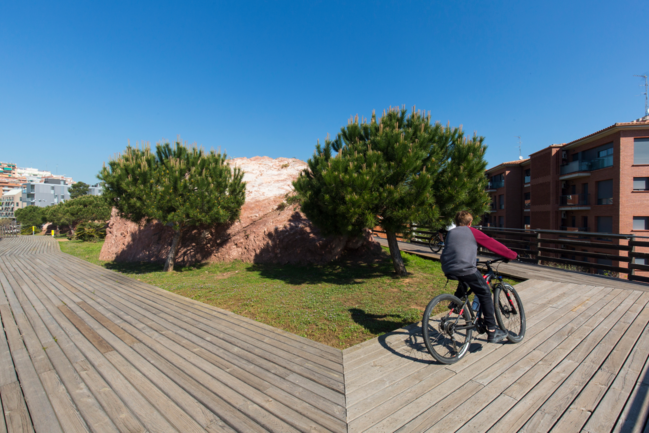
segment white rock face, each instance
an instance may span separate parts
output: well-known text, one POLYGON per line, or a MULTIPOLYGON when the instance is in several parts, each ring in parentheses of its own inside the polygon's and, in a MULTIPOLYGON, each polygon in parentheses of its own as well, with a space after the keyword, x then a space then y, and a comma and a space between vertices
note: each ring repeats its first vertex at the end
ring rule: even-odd
POLYGON ((249 203, 274 197, 283 197, 288 193, 293 191, 292 183, 307 166, 306 162, 292 158, 281 158, 273 159, 265 156, 248 158, 244 157, 232 159, 230 162, 232 166, 241 168, 244 173, 243 180, 247 183, 246 188, 246 203, 249 203))

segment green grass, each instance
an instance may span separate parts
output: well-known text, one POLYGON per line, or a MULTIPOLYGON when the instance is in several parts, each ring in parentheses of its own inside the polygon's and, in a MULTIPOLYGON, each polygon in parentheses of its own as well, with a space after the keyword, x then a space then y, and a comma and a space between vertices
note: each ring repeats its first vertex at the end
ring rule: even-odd
MULTIPOLYGON (((394 278, 392 264, 387 254, 373 264, 341 259, 323 266, 264 265, 239 262, 202 264, 186 267, 177 267, 173 273, 163 273, 161 264, 103 262, 97 259, 103 243, 89 243, 72 241, 60 243, 61 251, 183 296, 213 305, 328 345, 342 349, 421 320, 422 313, 429 301, 437 294, 454 291, 456 284, 451 282, 445 287, 446 279, 442 273, 440 263, 402 252, 410 275, 405 278, 394 278)), ((513 285, 517 282, 508 280, 513 285)))

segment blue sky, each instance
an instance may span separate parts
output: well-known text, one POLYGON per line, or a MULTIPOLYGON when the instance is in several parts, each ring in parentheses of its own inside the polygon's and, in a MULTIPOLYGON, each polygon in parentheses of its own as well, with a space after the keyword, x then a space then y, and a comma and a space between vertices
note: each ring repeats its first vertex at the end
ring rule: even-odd
POLYGON ((485 136, 489 166, 518 158, 517 136, 521 135, 524 156, 550 144, 571 141, 617 122, 629 121, 642 116, 644 104, 640 79, 632 76, 649 72, 649 49, 646 44, 649 1, 600 2, 594 1, 530 2, 402 1, 386 2, 337 1, 157 2, 35 2, 0 2, 0 160, 55 171, 92 184, 103 162, 126 147, 127 140, 156 142, 177 137, 209 147, 225 149, 230 156, 311 157, 317 139, 337 133, 351 115, 369 116, 371 111, 404 104, 431 111, 432 118, 485 136))

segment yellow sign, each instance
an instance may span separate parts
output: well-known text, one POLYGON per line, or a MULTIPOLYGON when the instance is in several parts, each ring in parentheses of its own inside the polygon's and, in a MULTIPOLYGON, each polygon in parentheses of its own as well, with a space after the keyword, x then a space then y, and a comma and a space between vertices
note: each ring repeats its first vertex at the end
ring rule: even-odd
POLYGON ((52 231, 51 234, 52 232, 52 237, 54 237, 54 235, 55 231, 53 229, 52 231))

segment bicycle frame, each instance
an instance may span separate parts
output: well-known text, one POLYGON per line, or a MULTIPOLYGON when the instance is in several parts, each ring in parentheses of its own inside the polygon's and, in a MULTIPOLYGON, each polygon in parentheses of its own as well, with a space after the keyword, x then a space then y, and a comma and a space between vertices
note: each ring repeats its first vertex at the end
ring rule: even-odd
MULTIPOLYGON (((480 316, 477 316, 469 300, 469 296, 473 293, 473 289, 469 288, 465 295, 462 299, 464 302, 457 319, 462 316, 464 308, 468 308, 471 318, 471 323, 464 326, 457 326, 456 329, 461 330, 473 330, 477 329, 476 323, 480 316)), ((501 258, 493 261, 478 262, 486 265, 487 270, 484 272, 483 277, 493 293, 494 289, 492 282, 495 279, 502 282, 502 276, 498 275, 491 266, 492 263, 501 261, 501 258)), ((515 310, 515 305, 509 293, 505 291, 505 294, 511 307, 515 310)))

